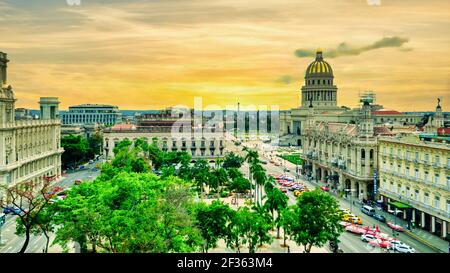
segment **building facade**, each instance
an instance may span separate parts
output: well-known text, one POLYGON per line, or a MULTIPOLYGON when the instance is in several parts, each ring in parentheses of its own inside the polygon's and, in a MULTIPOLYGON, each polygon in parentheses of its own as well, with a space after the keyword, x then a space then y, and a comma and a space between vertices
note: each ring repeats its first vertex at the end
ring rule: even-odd
POLYGON ((137 125, 131 124, 118 124, 110 128, 103 130, 103 137, 104 141, 103 145, 105 158, 114 158, 114 148, 117 143, 125 139, 133 141, 139 138, 146 138, 149 144, 155 142, 164 151, 183 151, 189 153, 193 159, 200 158, 209 159, 222 158, 225 154, 225 149, 229 141, 227 134, 221 125, 210 127, 206 126, 206 120, 202 120, 200 124, 196 125, 191 115, 187 119, 182 115, 175 114, 170 110, 164 110, 159 113, 145 114, 140 116, 137 121, 137 125))
MULTIPOLYGON (((7 84, 7 65, 8 59, 5 53, 0 52, 0 164, 0 184, 11 186, 15 186, 23 182, 32 182, 36 184, 42 183, 47 179, 57 179, 61 174, 61 155, 63 150, 60 146, 60 131, 61 123, 58 113, 58 99, 53 97, 45 98, 41 98, 40 102, 41 114, 40 119, 34 120, 15 120, 15 100, 14 93, 11 86, 7 84)), ((0 199, 5 198, 0 191, 0 199)))
POLYGON ((393 202, 404 204, 403 218, 413 223, 417 226, 443 237, 450 233, 450 142, 425 141, 418 135, 409 134, 392 138, 380 138, 379 142, 380 186, 379 192, 384 203, 390 210, 393 202))
POLYGON ((362 200, 374 200, 374 173, 378 167, 377 156, 378 152, 377 139, 378 135, 389 135, 393 134, 387 128, 374 126, 374 122, 371 114, 370 105, 366 102, 360 110, 360 118, 356 124, 320 121, 315 120, 314 108, 311 106, 310 114, 305 125, 305 129, 302 135, 303 149, 301 156, 304 161, 302 168, 302 173, 311 179, 322 182, 329 183, 330 187, 340 193, 362 200))
POLYGON ((81 104, 83 105, 71 106, 69 107, 69 111, 61 114, 62 124, 93 124, 95 123, 110 126, 121 122, 122 115, 117 106, 108 105, 92 104, 81 104))

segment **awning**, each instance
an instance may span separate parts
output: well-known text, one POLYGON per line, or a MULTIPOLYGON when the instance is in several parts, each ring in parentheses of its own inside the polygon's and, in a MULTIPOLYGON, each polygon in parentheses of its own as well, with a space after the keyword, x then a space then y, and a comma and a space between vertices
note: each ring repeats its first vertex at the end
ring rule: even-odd
POLYGON ((389 202, 388 204, 393 206, 399 209, 405 209, 414 208, 410 206, 410 205, 402 203, 403 202, 394 201, 396 202, 389 202))

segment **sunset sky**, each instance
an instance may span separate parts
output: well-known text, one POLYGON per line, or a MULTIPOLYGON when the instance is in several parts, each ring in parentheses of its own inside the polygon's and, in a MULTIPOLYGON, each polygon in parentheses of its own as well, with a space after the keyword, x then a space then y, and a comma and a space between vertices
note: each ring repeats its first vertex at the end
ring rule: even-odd
POLYGON ((81 0, 81 6, 71 6, 64 0, 0 0, 0 51, 8 53, 10 61, 8 71, 9 82, 14 88, 18 107, 36 108, 40 96, 58 96, 63 110, 74 104, 89 103, 114 104, 123 109, 159 109, 174 105, 192 106, 196 96, 202 96, 204 106, 213 104, 220 108, 239 102, 243 105, 278 105, 282 110, 300 106, 300 89, 303 84, 305 70, 317 48, 322 48, 325 60, 332 66, 338 91, 338 105, 357 106, 359 92, 371 90, 377 94, 377 102, 387 108, 403 111, 435 110, 437 96, 442 98, 444 111, 450 111, 450 0, 383 0, 377 5, 375 0, 150 0, 81 0))

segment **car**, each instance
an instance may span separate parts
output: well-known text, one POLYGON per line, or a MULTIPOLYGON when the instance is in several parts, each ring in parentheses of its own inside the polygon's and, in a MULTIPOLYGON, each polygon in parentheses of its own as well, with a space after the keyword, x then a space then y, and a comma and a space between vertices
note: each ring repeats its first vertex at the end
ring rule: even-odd
POLYGON ((0 213, 0 226, 4 224, 6 221, 6 214, 2 213, 0 213))
POLYGON ((409 247, 409 246, 397 239, 391 239, 390 241, 393 249, 394 249, 398 246, 405 246, 409 247))
POLYGON ((363 224, 361 219, 360 218, 356 216, 357 217, 349 217, 347 221, 348 222, 352 223, 353 224, 361 225, 363 224))
POLYGON ((23 209, 19 208, 15 206, 7 206, 3 209, 3 213, 5 214, 9 214, 18 215, 23 213, 23 209))
POLYGON ((82 181, 81 179, 77 179, 74 181, 75 185, 79 185, 83 182, 82 181))
POLYGON ((398 252, 405 253, 415 253, 415 249, 407 245, 403 244, 404 245, 397 245, 393 247, 394 250, 398 252))
POLYGON ((359 234, 365 234, 366 232, 367 231, 363 228, 356 225, 347 225, 349 226, 345 227, 345 230, 352 233, 359 234))
POLYGON ((361 240, 365 242, 369 242, 369 241, 377 239, 377 237, 373 235, 369 234, 365 234, 361 235, 361 240))
POLYGON ((375 209, 373 207, 366 205, 364 205, 361 209, 362 212, 370 216, 373 216, 375 213, 375 209))
POLYGON ((340 221, 339 224, 344 227, 351 226, 352 224, 348 222, 342 221, 340 221))
POLYGON ((387 224, 390 228, 400 232, 403 232, 405 230, 402 226, 395 224, 391 222, 388 222, 387 224))
POLYGON ((296 197, 300 196, 302 192, 298 190, 295 190, 294 193, 295 198, 296 197))
POLYGON ((328 193, 329 189, 329 188, 325 186, 321 186, 323 187, 319 187, 324 191, 327 191, 328 193))
POLYGON ((282 190, 283 193, 287 193, 287 190, 284 188, 281 187, 279 188, 281 192, 282 190))
POLYGON ((376 214, 376 213, 372 215, 372 217, 381 222, 386 222, 386 218, 383 216, 379 214, 376 214))
POLYGON ((384 241, 379 239, 375 239, 368 242, 368 243, 370 246, 383 248, 386 249, 392 249, 392 246, 390 242, 388 241, 384 241))

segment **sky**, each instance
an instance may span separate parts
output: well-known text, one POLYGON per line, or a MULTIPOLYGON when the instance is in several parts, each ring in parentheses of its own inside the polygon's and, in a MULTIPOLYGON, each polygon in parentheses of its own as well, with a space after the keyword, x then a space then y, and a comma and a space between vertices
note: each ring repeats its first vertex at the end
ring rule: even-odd
POLYGON ((450 109, 450 1, 439 0, 228 0, 78 0, 50 0, 0 0, 0 51, 9 53, 8 84, 12 84, 17 100, 16 107, 36 108, 40 96, 58 96, 61 102, 60 109, 67 109, 70 105, 93 103, 118 105, 120 109, 159 109, 176 105, 193 106, 195 97, 200 97, 204 107, 223 108, 240 103, 242 107, 249 106, 289 109, 300 106, 300 89, 303 84, 306 67, 313 61, 316 49, 322 49, 325 60, 332 66, 338 91, 338 105, 358 106, 358 94, 369 90, 376 93, 376 102, 387 108, 402 111, 434 111, 437 97, 441 97, 444 112, 450 109))

